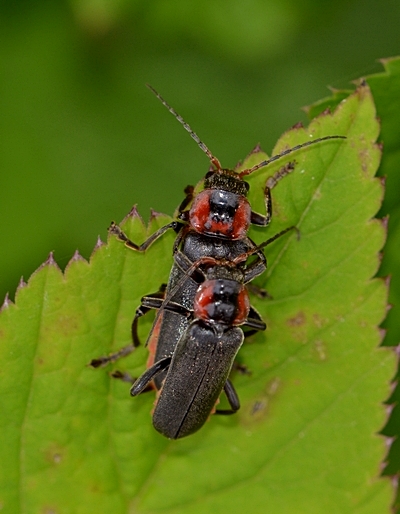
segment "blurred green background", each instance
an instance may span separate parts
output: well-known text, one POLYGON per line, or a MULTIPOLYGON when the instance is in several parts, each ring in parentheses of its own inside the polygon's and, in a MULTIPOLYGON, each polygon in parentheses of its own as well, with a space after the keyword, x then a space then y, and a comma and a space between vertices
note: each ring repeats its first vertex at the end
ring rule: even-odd
POLYGON ((208 160, 182 128, 143 85, 151 83, 185 119, 226 166, 233 166, 259 142, 268 153, 284 129, 307 117, 298 109, 327 95, 327 85, 337 88, 348 87, 350 80, 382 70, 376 59, 400 54, 400 3, 396 0, 341 0, 334 2, 283 0, 205 0, 198 2, 187 0, 56 0, 17 1, 3 0, 0 4, 0 162, 1 169, 0 214, 2 245, 0 257, 0 296, 9 290, 12 298, 21 275, 27 278, 54 250, 57 261, 63 269, 76 249, 88 258, 99 234, 104 241, 110 220, 120 221, 135 202, 146 220, 151 208, 171 214, 182 198, 182 190, 189 183, 196 183, 208 169, 208 160))

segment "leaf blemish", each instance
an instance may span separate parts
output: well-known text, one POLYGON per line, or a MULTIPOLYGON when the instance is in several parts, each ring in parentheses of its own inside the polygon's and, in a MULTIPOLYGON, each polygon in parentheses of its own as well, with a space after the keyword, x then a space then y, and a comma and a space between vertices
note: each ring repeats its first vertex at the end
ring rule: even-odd
POLYGON ((279 377, 275 377, 267 382, 264 392, 260 395, 258 395, 258 398, 252 402, 247 411, 247 414, 245 418, 242 418, 245 424, 257 422, 263 420, 268 414, 272 399, 277 395, 281 388, 282 382, 279 377))
POLYGON ((50 443, 49 447, 45 450, 45 457, 48 462, 53 465, 57 465, 61 463, 62 462, 63 452, 62 448, 57 444, 55 443, 50 443))
POLYGON ((319 314, 315 313, 314 315, 313 313, 313 321, 316 327, 318 328, 322 328, 324 324, 324 322, 322 318, 321 318, 319 314))
POLYGON ((326 347, 323 341, 319 340, 316 340, 314 344, 314 346, 317 356, 319 360, 324 361, 327 359, 326 347))
POLYGON ((314 200, 318 200, 321 199, 322 195, 321 193, 321 189, 319 188, 317 188, 314 194, 314 200))
POLYGON ((306 317, 304 313, 305 312, 300 311, 293 317, 288 319, 287 321, 287 325, 291 327, 299 327, 304 325, 306 321, 306 317))

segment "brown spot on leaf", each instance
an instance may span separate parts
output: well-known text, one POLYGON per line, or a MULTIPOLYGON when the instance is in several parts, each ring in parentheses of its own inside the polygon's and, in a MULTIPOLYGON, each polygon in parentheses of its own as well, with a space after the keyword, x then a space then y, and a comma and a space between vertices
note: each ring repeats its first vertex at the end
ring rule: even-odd
POLYGON ((265 418, 268 414, 271 403, 281 388, 281 379, 277 377, 273 377, 266 385, 264 392, 255 399, 251 404, 247 410, 246 415, 242 419, 244 422, 244 424, 252 424, 256 421, 259 421, 265 418))
POLYGON ((287 325, 291 327, 297 327, 302 326, 304 325, 306 321, 306 317, 304 313, 305 312, 300 311, 293 317, 288 319, 287 321, 287 325))

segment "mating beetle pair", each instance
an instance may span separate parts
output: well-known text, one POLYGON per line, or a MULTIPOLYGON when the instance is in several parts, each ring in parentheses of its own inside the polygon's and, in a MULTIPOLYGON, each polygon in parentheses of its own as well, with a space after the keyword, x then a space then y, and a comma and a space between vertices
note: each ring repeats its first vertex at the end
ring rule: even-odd
POLYGON ((293 163, 289 163, 268 179, 264 192, 266 216, 253 212, 246 197, 250 187, 242 178, 298 149, 329 139, 342 138, 342 136, 329 136, 313 140, 289 149, 239 173, 222 168, 218 160, 176 112, 154 90, 150 88, 174 116, 179 120, 209 158, 213 168, 205 177, 203 190, 196 194, 191 186, 186 187, 186 197, 179 208, 176 220, 160 229, 139 246, 129 240, 117 225, 112 224, 110 230, 128 247, 143 252, 159 237, 169 229, 173 229, 177 234, 174 246, 174 261, 168 285, 156 293, 143 298, 132 325, 133 344, 107 357, 94 359, 91 363, 94 368, 103 365, 129 353, 138 345, 137 324, 140 317, 152 308, 158 310, 153 327, 147 342, 150 352, 147 371, 132 385, 131 393, 134 397, 153 383, 159 392, 153 416, 153 424, 158 431, 167 437, 174 439, 186 436, 198 430, 212 413, 223 388, 232 407, 219 413, 229 414, 237 411, 240 405, 237 395, 228 378, 236 355, 244 339, 244 334, 240 326, 250 326, 248 334, 267 328, 258 314, 250 305, 246 285, 266 269, 266 261, 262 248, 295 227, 290 227, 258 246, 246 235, 251 224, 267 226, 272 218, 271 192, 276 183, 294 169, 293 163), (247 258, 255 254, 255 258, 250 264, 247 258))

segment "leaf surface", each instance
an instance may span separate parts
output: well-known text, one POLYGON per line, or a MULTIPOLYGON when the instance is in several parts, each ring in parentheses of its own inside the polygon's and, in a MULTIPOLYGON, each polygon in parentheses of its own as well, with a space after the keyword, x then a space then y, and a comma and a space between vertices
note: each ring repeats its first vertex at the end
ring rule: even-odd
MULTIPOLYGON (((379 274, 390 277, 390 285, 389 300, 391 308, 383 325, 387 332, 383 344, 389 346, 399 345, 400 339, 400 325, 398 321, 400 316, 400 205, 398 192, 400 188, 400 154, 399 150, 400 132, 400 98, 398 93, 400 89, 400 57, 396 57, 382 60, 384 71, 365 78, 371 88, 381 126, 380 140, 383 145, 383 154, 379 172, 380 176, 385 177, 386 185, 385 198, 380 212, 381 216, 389 216, 387 241, 379 274)), ((391 445, 384 474, 395 476, 400 474, 400 389, 397 385, 388 401, 392 409, 391 416, 383 433, 391 438, 391 445)), ((342 91, 336 91, 332 96, 317 103, 308 109, 309 114, 312 118, 326 108, 333 108, 347 93, 342 91)), ((395 506, 395 511, 400 513, 400 499, 398 491, 395 506)), ((398 384, 399 372, 395 378, 398 384)))
MULTIPOLYGON (((259 243, 292 224, 300 230, 300 240, 291 232, 267 247, 268 270, 256 283, 267 288, 273 299, 252 301, 269 328, 251 339, 240 351, 239 360, 251 370, 251 376, 235 374, 233 380, 243 407, 234 417, 213 416, 200 432, 179 441, 169 441, 156 433, 151 424, 153 392, 131 399, 127 383, 111 379, 106 369, 94 370, 86 366, 90 360, 130 343, 130 323, 142 296, 155 290, 167 279, 172 260, 173 233, 163 236, 144 255, 129 251, 113 237, 95 249, 89 264, 76 254, 63 275, 51 257, 18 292, 15 305, 5 302, 0 320, 1 403, 0 500, 4 512, 152 513, 261 512, 312 514, 322 512, 375 514, 389 509, 393 492, 389 480, 379 478, 380 464, 385 455, 385 440, 377 434, 387 418, 381 402, 389 396, 389 382, 395 370, 395 355, 380 346, 381 334, 377 328, 385 316, 387 288, 382 279, 373 279, 379 265, 379 253, 385 241, 385 226, 373 218, 382 203, 383 186, 375 176, 381 154, 375 143, 379 129, 369 88, 362 87, 343 101, 333 115, 322 114, 305 129, 296 127, 283 135, 273 153, 323 135, 346 135, 348 140, 332 140, 307 148, 250 176, 252 205, 260 213, 263 209, 263 188, 267 177, 291 159, 296 161, 296 169, 273 190, 274 219, 268 229, 254 229, 250 235, 259 243)), ((156 215, 147 230, 134 211, 121 226, 138 244, 169 219, 156 215)), ((143 345, 127 358, 112 366, 138 376, 144 369, 148 351, 143 345)), ((139 327, 143 341, 151 326, 151 315, 139 327)), ((260 151, 250 155, 247 166, 261 161, 266 157, 260 151)))

